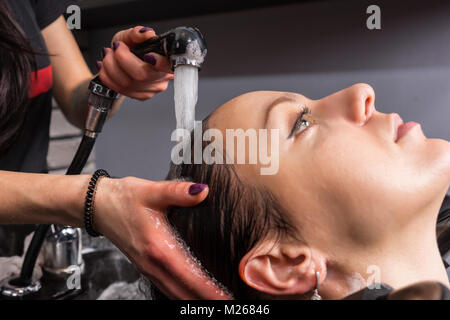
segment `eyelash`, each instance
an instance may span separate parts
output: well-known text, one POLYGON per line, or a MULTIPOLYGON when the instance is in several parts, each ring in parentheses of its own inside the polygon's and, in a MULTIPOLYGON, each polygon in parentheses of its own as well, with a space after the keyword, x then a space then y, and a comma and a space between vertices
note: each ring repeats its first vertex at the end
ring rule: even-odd
MULTIPOLYGON (((311 114, 311 110, 308 107, 304 106, 303 106, 300 112, 298 117, 295 122, 290 134, 289 134, 288 138, 292 138, 297 132, 301 127, 301 126, 303 123, 303 121, 307 121, 308 123, 308 128, 312 123, 312 121, 305 119, 304 118, 305 115, 309 115, 311 114)), ((304 131, 303 129, 302 133, 304 131)))

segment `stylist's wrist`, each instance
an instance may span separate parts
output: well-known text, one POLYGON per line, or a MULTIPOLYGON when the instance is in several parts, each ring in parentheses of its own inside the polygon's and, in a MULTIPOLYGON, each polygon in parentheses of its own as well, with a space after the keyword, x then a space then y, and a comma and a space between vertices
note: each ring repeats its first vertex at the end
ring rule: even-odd
POLYGON ((114 179, 105 177, 101 177, 97 183, 94 201, 93 206, 94 206, 93 225, 94 230, 99 233, 109 238, 111 236, 109 231, 111 228, 110 224, 111 220, 111 215, 115 212, 113 205, 113 199, 118 197, 119 184, 121 183, 121 179, 114 179))
POLYGON ((91 177, 90 175, 46 175, 51 179, 49 183, 52 187, 51 191, 48 196, 40 197, 37 202, 39 202, 38 209, 48 212, 52 220, 47 223, 53 223, 63 225, 69 225, 75 227, 84 227, 83 213, 85 204, 84 201, 86 194, 88 184, 91 177))

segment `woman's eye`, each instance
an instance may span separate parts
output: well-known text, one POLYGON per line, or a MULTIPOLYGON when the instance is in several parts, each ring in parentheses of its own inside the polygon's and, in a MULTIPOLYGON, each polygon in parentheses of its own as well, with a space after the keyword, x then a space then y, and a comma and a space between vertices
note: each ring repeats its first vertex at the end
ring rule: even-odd
POLYGON ((294 134, 297 134, 301 132, 310 126, 311 124, 309 120, 305 119, 307 117, 303 117, 297 121, 296 121, 295 127, 294 134))
POLYGON ((311 119, 310 118, 310 111, 307 107, 303 108, 294 124, 294 125, 288 138, 290 138, 302 132, 306 129, 313 123, 311 119))

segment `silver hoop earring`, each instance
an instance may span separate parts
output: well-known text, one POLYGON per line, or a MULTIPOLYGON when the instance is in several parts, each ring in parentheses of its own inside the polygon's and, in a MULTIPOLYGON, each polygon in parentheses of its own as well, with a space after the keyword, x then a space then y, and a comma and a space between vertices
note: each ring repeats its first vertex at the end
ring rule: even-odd
POLYGON ((310 300, 322 300, 322 298, 319 294, 318 290, 319 284, 320 276, 319 272, 316 272, 316 286, 313 292, 313 294, 310 300))

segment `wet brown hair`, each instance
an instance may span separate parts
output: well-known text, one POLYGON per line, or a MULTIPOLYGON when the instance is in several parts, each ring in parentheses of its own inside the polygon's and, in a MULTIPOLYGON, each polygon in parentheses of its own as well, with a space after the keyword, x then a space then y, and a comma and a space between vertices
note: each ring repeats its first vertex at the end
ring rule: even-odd
MULTIPOLYGON (((177 231, 195 257, 199 259, 205 269, 231 292, 236 299, 265 299, 270 297, 247 286, 241 279, 238 272, 238 267, 241 260, 257 243, 269 235, 274 236, 280 239, 286 237, 296 238, 296 230, 281 205, 269 190, 242 179, 232 165, 222 164, 184 164, 176 165, 171 164, 167 180, 184 180, 207 184, 209 188, 209 196, 200 204, 192 208, 173 207, 169 209, 168 220, 177 231)), ((206 119, 203 123, 203 132, 208 128, 206 119)), ((204 142, 203 148, 207 147, 204 142)))

